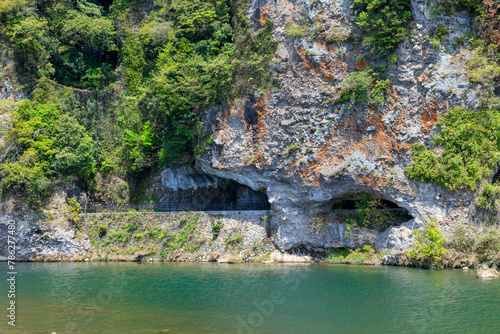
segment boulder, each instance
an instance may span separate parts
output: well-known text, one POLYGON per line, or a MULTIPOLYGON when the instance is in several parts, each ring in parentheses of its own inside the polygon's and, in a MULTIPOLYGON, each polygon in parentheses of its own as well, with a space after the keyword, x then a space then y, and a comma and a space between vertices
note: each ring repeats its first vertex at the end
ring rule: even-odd
POLYGON ((500 277, 500 273, 494 268, 490 268, 486 265, 484 264, 478 268, 477 271, 477 278, 482 279, 491 279, 500 277))

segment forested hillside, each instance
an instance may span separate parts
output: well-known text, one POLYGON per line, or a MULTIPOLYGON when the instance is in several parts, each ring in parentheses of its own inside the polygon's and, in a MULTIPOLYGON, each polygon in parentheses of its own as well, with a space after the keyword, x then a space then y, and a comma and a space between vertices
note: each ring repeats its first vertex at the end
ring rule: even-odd
POLYGON ((16 188, 27 192, 30 201, 40 200, 54 182, 61 180, 78 181, 98 195, 107 183, 118 183, 114 189, 128 186, 123 179, 140 177, 152 169, 173 162, 190 164, 212 139, 200 117, 208 107, 220 107, 272 84, 268 66, 277 45, 271 40, 272 24, 270 20, 257 21, 256 31, 249 29, 249 23, 243 12, 247 5, 245 1, 164 0, 158 1, 122 0, 109 1, 65 0, 32 1, 31 0, 0 1, 0 45, 16 63, 15 71, 31 99, 16 104, 11 128, 7 131, 0 169, 3 192, 16 188))

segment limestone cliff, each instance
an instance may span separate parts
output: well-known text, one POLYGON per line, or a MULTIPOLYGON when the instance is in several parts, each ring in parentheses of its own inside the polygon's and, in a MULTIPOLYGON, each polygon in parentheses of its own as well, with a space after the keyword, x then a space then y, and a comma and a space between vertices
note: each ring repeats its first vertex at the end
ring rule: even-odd
POLYGON ((468 13, 434 17, 426 1, 411 1, 411 9, 414 20, 411 24, 411 35, 397 47, 397 62, 388 66, 391 102, 381 107, 373 106, 350 108, 344 104, 327 102, 337 85, 355 70, 378 64, 360 56, 360 45, 354 41, 325 43, 322 39, 287 37, 284 31, 287 23, 306 21, 324 25, 332 31, 349 33, 355 22, 352 1, 253 1, 249 14, 257 25, 269 18, 274 24, 274 36, 279 42, 273 66, 280 88, 272 88, 234 104, 230 107, 212 111, 209 118, 216 141, 197 162, 199 168, 207 173, 242 183, 254 189, 265 186, 272 208, 278 247, 289 250, 298 247, 317 249, 336 247, 353 247, 372 242, 377 249, 405 249, 412 244, 411 232, 426 218, 433 217, 442 222, 446 231, 446 221, 471 219, 474 213, 472 193, 465 191, 451 192, 439 187, 409 180, 403 171, 411 162, 410 145, 417 142, 429 144, 436 130, 434 126, 441 115, 453 106, 475 107, 478 103, 476 91, 470 87, 465 60, 471 55, 461 50, 460 38, 473 30, 473 22, 468 13), (354 193, 369 193, 397 204, 415 218, 399 226, 392 227, 381 234, 363 229, 346 238, 346 226, 332 218, 332 200, 349 198, 354 193), (442 39, 442 46, 434 47, 427 37, 439 24, 448 27, 450 32, 442 39), (316 217, 330 216, 328 223, 318 226, 316 217))

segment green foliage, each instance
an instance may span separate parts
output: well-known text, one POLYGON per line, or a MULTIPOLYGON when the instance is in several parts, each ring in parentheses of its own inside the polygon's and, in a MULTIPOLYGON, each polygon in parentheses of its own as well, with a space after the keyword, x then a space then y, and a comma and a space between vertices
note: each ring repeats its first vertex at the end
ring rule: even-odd
POLYGON ((160 234, 161 233, 157 230, 148 230, 146 233, 150 236, 148 237, 155 239, 153 238, 158 238, 158 237, 160 234))
POLYGON ((122 231, 114 231, 109 234, 109 241, 113 242, 122 243, 127 243, 130 241, 131 237, 124 232, 122 231))
POLYGON ((480 192, 475 202, 476 205, 485 209, 495 211, 500 210, 500 187, 499 183, 491 184, 486 183, 483 188, 480 192))
POLYGON ((478 92, 480 97, 479 101, 483 104, 484 107, 491 109, 500 107, 500 98, 495 94, 495 90, 498 86, 498 82, 500 79, 500 55, 497 50, 498 46, 492 44, 485 48, 480 46, 476 49, 472 58, 468 60, 467 64, 469 69, 470 81, 474 83, 478 86, 478 92))
POLYGON ((381 104, 385 102, 387 97, 390 92, 390 81, 382 78, 382 74, 379 72, 375 72, 372 68, 360 71, 350 73, 348 77, 343 81, 340 84, 337 88, 339 97, 333 102, 349 102, 355 104, 381 104))
POLYGON ((452 190, 464 188, 476 189, 478 181, 491 176, 493 167, 500 159, 500 113, 496 110, 487 110, 475 111, 456 107, 440 118, 438 126, 442 129, 431 144, 443 148, 441 155, 437 156, 432 149, 427 149, 421 144, 416 144, 412 146, 413 165, 406 168, 405 173, 409 178, 427 182, 432 182, 452 190))
POLYGON ((117 34, 114 23, 110 18, 104 16, 102 7, 85 0, 74 1, 66 1, 54 2, 50 1, 38 3, 32 2, 23 6, 16 6, 17 10, 3 20, 4 25, 0 25, 1 30, 9 37, 14 47, 17 59, 23 67, 26 76, 31 80, 43 77, 53 77, 59 82, 69 86, 97 89, 103 89, 113 78, 112 68, 116 66, 116 51, 118 51, 116 40, 117 34))
POLYGON ((326 260, 327 262, 336 263, 359 264, 380 264, 382 256, 382 254, 377 254, 371 245, 366 245, 361 248, 351 249, 346 248, 342 249, 334 249, 327 255, 326 260))
POLYGON ((139 226, 138 224, 133 224, 125 223, 123 227, 126 231, 130 233, 135 231, 139 226))
POLYGON ((40 199, 49 192, 51 184, 62 179, 79 178, 101 201, 112 201, 111 193, 116 189, 117 179, 136 178, 156 165, 174 162, 189 164, 213 141, 208 128, 201 120, 208 108, 229 103, 234 99, 260 92, 271 83, 270 63, 277 44, 272 39, 272 22, 268 20, 258 31, 250 31, 245 13, 246 4, 232 1, 172 0, 157 1, 155 10, 141 19, 134 16, 134 8, 141 3, 137 0, 115 0, 108 8, 109 2, 84 0, 72 1, 47 1, 27 2, 18 0, 8 4, 0 2, 0 30, 12 43, 20 73, 29 86, 35 86, 32 103, 20 107, 9 135, 9 143, 15 143, 15 150, 10 150, 0 165, 3 190, 18 186, 25 188, 32 200, 40 199), (54 112, 53 118, 44 120, 39 113, 54 112))
POLYGON ((8 140, 15 145, 16 150, 7 151, 6 161, 0 167, 0 173, 3 177, 1 186, 5 189, 18 185, 24 187, 32 200, 46 193, 53 180, 61 176, 79 176, 83 180, 88 180, 93 174, 95 170, 94 145, 92 140, 78 123, 74 117, 61 113, 55 106, 47 104, 35 104, 25 101, 19 105, 14 115, 12 126, 8 133, 8 140))
POLYGON ((39 18, 35 16, 30 16, 15 21, 5 27, 4 32, 10 39, 14 46, 16 56, 24 66, 24 69, 30 72, 34 72, 41 76, 49 75, 54 73, 54 69, 52 65, 49 61, 52 53, 54 53, 57 46, 57 42, 50 38, 48 21, 43 18, 39 18))
POLYGON ((285 34, 286 36, 299 38, 307 36, 309 33, 309 26, 303 26, 291 23, 292 22, 287 22, 286 25, 285 34))
POLYGON ((421 230, 414 230, 415 243, 411 251, 407 253, 407 257, 415 264, 419 266, 433 266, 449 251, 443 247, 446 242, 442 232, 439 230, 438 225, 435 219, 431 219, 425 228, 421 230))
POLYGON ((242 235, 239 233, 235 234, 237 235, 231 236, 225 239, 225 243, 229 246, 234 246, 242 242, 242 235))
POLYGON ((272 24, 269 20, 263 28, 254 35, 248 30, 246 19, 241 13, 233 18, 229 2, 223 1, 216 3, 197 1, 180 1, 170 3, 164 9, 172 7, 175 11, 167 14, 171 23, 168 28, 169 34, 166 43, 159 51, 155 65, 157 69, 152 77, 152 85, 147 91, 151 121, 152 132, 156 134, 155 139, 155 146, 159 148, 158 159, 161 165, 173 161, 190 162, 194 156, 200 154, 210 137, 206 136, 198 118, 206 108, 232 98, 254 93, 258 89, 270 83, 268 67, 277 45, 271 40, 272 24))
POLYGON ((16 9, 19 9, 27 4, 28 0, 0 0, 0 14, 3 13, 16 9))
POLYGON ((300 148, 300 144, 298 142, 294 142, 287 147, 286 148, 284 152, 284 156, 286 157, 290 156, 294 152, 300 148))
POLYGON ((369 195, 364 193, 354 194, 352 198, 356 198, 355 204, 356 208, 354 211, 346 211, 342 209, 342 201, 333 202, 333 208, 335 211, 335 218, 342 222, 347 224, 346 237, 349 237, 351 229, 354 227, 363 227, 382 231, 389 227, 394 220, 389 211, 384 205, 379 197, 369 195))
POLYGON ((216 240, 220 232, 223 227, 223 224, 221 220, 217 220, 215 224, 213 222, 212 225, 212 230, 213 240, 216 240))
POLYGON ((181 219, 180 224, 182 227, 178 232, 168 236, 167 241, 163 244, 171 253, 175 250, 184 248, 187 252, 194 252, 198 250, 201 245, 201 243, 196 240, 194 233, 198 219, 198 215, 194 215, 181 219))
POLYGON ((105 235, 107 233, 108 229, 106 225, 100 225, 99 228, 99 236, 101 237, 105 235))
POLYGON ((432 15, 435 17, 439 14, 443 15, 448 15, 459 12, 464 11, 470 11, 474 13, 481 13, 485 3, 481 0, 443 0, 436 3, 430 3, 431 11, 432 15))
POLYGON ((498 266, 500 263, 500 232, 495 228, 489 228, 483 233, 478 234, 474 239, 474 252, 478 255, 480 263, 487 263, 491 266, 498 266))
POLYGON ((361 30, 362 34, 362 46, 374 55, 379 56, 384 56, 394 50, 398 43, 405 39, 408 35, 406 27, 411 17, 410 6, 410 1, 406 0, 355 0, 355 2, 361 6, 362 10, 356 17, 356 23, 361 30))
POLYGON ((314 23, 309 23, 307 18, 303 17, 299 25, 291 22, 286 22, 285 34, 286 36, 298 38, 305 38, 311 42, 316 39, 320 38, 328 42, 342 42, 347 41, 350 37, 350 27, 342 25, 340 26, 333 25, 329 22, 322 18, 317 18, 314 23))
POLYGON ((77 202, 78 201, 74 198, 68 198, 66 208, 70 214, 70 217, 73 222, 77 222, 79 220, 79 216, 81 212, 81 204, 77 202))

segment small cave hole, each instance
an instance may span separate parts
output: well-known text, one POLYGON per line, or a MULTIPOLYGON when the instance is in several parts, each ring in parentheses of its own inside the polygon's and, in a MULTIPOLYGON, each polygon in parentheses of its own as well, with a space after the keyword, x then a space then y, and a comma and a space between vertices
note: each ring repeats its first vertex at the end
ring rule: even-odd
POLYGON ((400 207, 397 203, 375 196, 363 193, 359 193, 343 197, 333 199, 332 210, 335 218, 342 222, 353 224, 359 227, 365 227, 379 230, 383 230, 392 225, 399 225, 409 220, 415 218, 404 208, 400 207))

